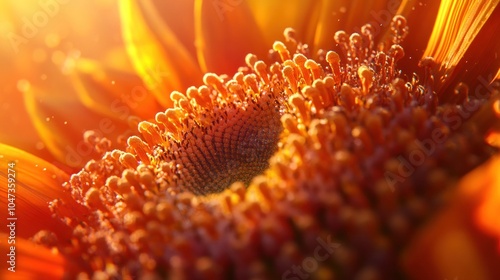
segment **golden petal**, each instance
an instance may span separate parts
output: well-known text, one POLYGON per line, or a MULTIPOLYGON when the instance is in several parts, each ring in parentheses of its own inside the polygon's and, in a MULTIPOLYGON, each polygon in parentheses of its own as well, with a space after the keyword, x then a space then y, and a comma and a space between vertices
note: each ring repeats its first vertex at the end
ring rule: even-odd
MULTIPOLYGON (((68 175, 53 165, 28 153, 13 147, 2 144, 0 144, 0 176, 1 180, 0 191, 0 201, 12 203, 12 209, 7 209, 7 204, 3 204, 6 208, 1 212, 0 217, 3 221, 11 222, 15 222, 16 226, 16 237, 21 238, 26 238, 30 237, 40 230, 48 230, 59 234, 63 237, 69 237, 71 230, 59 220, 54 218, 49 208, 53 200, 60 199, 64 208, 65 214, 72 213, 77 217, 81 213, 78 206, 71 197, 69 191, 63 188, 62 184, 69 179, 68 175), (11 218, 17 219, 7 220, 11 218)), ((1 232, 8 232, 8 227, 2 227, 1 232)))
POLYGON ((195 31, 197 54, 201 68, 204 72, 229 73, 235 71, 239 66, 243 65, 246 54, 252 52, 261 57, 265 57, 267 53, 268 49, 265 44, 263 35, 257 24, 253 14, 246 1, 209 1, 197 0, 195 3, 195 31))
MULTIPOLYGON (((85 142, 83 138, 85 131, 92 129, 96 131, 99 135, 115 141, 117 136, 128 128, 126 121, 114 121, 108 117, 102 116, 90 111, 81 104, 79 100, 70 95, 66 99, 60 98, 56 99, 50 96, 50 92, 34 86, 30 86, 24 93, 24 100, 25 106, 32 121, 46 147, 54 156, 58 160, 68 166, 74 168, 81 168, 89 159, 99 154, 94 151, 94 146, 85 142)), ((122 119, 126 120, 130 116, 124 111, 119 111, 118 116, 124 115, 122 119)))
MULTIPOLYGON (((15 254, 15 262, 11 264, 9 256, 3 258, 8 260, 2 262, 0 274, 0 279, 63 279, 65 268, 68 264, 65 258, 56 251, 40 246, 32 242, 22 238, 16 238, 15 243, 15 250, 13 251, 15 254)), ((0 242, 0 248, 1 252, 7 254, 11 254, 11 244, 7 244, 7 242, 0 242)), ((8 240, 8 235, 6 234, 0 233, 0 238, 3 240, 8 240)))
POLYGON ((97 61, 86 59, 78 59, 75 63, 75 67, 73 73, 74 84, 80 99, 86 106, 102 115, 109 117, 117 121, 125 121, 125 118, 122 117, 124 113, 135 115, 145 119, 152 118, 156 112, 161 111, 161 107, 157 102, 155 98, 146 88, 140 79, 135 74, 104 66, 97 61))
POLYGON ((143 1, 128 0, 120 2, 120 11, 123 29, 122 30, 128 52, 137 71, 149 89, 153 92, 160 103, 165 107, 169 107, 173 104, 166 93, 175 90, 184 90, 190 85, 193 80, 201 80, 201 74, 196 63, 169 27, 165 25, 155 10, 154 6, 149 0, 143 1))
MULTIPOLYGON (((438 14, 435 22, 433 31, 423 56, 424 57, 432 56, 440 66, 440 72, 449 76, 462 58, 500 1, 500 0, 487 0, 461 1, 445 0, 441 2, 438 14)), ((484 46, 488 51, 490 46, 484 46)))
POLYGON ((456 276, 465 279, 495 279, 500 273, 500 230, 496 222, 500 206, 500 178, 497 173, 500 168, 500 158, 497 156, 463 178, 458 187, 457 193, 450 198, 450 205, 420 232, 407 252, 404 264, 412 279, 450 279, 456 276))
MULTIPOLYGON (((456 70, 451 73, 448 80, 450 87, 455 87, 454 81, 460 81, 469 85, 472 94, 478 96, 487 91, 492 91, 492 84, 495 80, 499 79, 498 75, 500 67, 500 59, 497 58, 500 53, 500 40, 497 39, 500 25, 498 19, 500 16, 500 5, 498 5, 493 12, 485 22, 482 28, 472 42, 455 68, 456 70)), ((446 83, 440 91, 447 90, 446 83)))

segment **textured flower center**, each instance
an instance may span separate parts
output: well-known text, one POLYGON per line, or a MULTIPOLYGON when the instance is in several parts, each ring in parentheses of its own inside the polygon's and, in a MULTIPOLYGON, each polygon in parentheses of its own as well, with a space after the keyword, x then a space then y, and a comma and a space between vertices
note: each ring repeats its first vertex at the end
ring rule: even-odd
MULTIPOLYGON (((274 43, 269 67, 250 53, 246 58, 246 64, 233 77, 205 74, 203 86, 189 88, 186 93, 172 92, 174 107, 156 115, 155 121, 139 123, 140 136, 129 137, 126 151, 116 150, 104 153, 102 159, 91 161, 65 185, 74 199, 88 209, 88 213, 69 217, 60 210, 65 201, 54 201, 50 208, 74 231, 71 243, 61 243, 59 251, 82 264, 81 271, 70 271, 71 276, 83 276, 131 279, 144 277, 202 279, 278 279, 289 269, 315 253, 319 236, 342 244, 340 257, 332 255, 312 278, 392 279, 402 275, 396 266, 398 257, 411 236, 412 229, 431 215, 449 184, 488 157, 489 152, 477 127, 466 125, 464 111, 471 108, 478 110, 485 100, 468 97, 465 84, 456 89, 460 94, 455 103, 440 103, 432 87, 433 76, 427 75, 421 84, 419 76, 406 74, 395 67, 405 53, 400 44, 408 32, 405 19, 396 15, 391 24, 392 38, 375 48, 372 25, 365 25, 359 33, 348 35, 341 30, 334 35, 340 51, 319 51, 317 55, 310 55, 308 46, 296 41, 293 30, 285 30, 286 41, 274 43), (460 129, 455 127, 457 118, 464 124, 460 129), (397 192, 390 192, 392 185, 399 187, 397 192), (221 192, 209 197, 197 196, 221 192), (245 187, 237 181, 250 184, 245 187)), ((428 68, 433 60, 429 58, 421 63, 428 68)), ((103 140, 89 137, 89 142, 98 143, 103 140)))
MULTIPOLYGON (((171 125, 171 129, 161 131, 162 135, 166 141, 158 138, 152 141, 157 141, 153 161, 160 165, 163 161, 171 167, 172 175, 165 178, 171 184, 181 189, 189 190, 196 194, 203 194, 219 192, 225 189, 235 182, 240 181, 248 184, 252 178, 261 173, 268 167, 268 162, 272 154, 276 151, 280 133, 282 129, 279 106, 274 102, 275 98, 271 92, 263 92, 256 94, 248 94, 239 87, 233 93, 227 92, 232 98, 226 98, 226 102, 217 104, 215 99, 223 97, 216 91, 206 92, 208 98, 213 100, 209 108, 200 106, 196 103, 189 104, 188 108, 176 111, 175 116, 184 116, 176 120, 168 120, 167 115, 173 111, 157 115, 160 124, 171 125)), ((147 134, 148 129, 152 124, 143 122, 140 126, 143 133, 147 134)), ((218 79, 214 76, 207 76, 208 81, 218 79)), ((177 95, 183 100, 184 96, 177 95)), ((204 102, 200 97, 199 101, 204 102)))

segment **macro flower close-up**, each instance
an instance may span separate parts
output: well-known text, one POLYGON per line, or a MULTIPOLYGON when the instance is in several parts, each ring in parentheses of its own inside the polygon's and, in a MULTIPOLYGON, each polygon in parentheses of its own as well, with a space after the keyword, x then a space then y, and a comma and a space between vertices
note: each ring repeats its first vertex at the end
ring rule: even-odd
POLYGON ((0 103, 2 123, 0 131, 0 226, 1 279, 353 279, 360 280, 405 279, 498 279, 500 275, 500 56, 500 0, 380 0, 366 1, 328 0, 316 1, 204 0, 178 1, 142 0, 98 1, 64 0, 17 1, 0 1, 1 61, 0 103))

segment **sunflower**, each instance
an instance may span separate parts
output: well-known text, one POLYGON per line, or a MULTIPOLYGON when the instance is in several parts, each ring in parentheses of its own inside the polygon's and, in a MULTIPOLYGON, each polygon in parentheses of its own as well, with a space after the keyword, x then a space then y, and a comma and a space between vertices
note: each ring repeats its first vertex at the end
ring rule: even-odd
MULTIPOLYGON (((17 147, 0 143, 2 168, 1 199, 8 205, 1 217, 8 224, 2 231, 1 251, 7 253, 1 278, 42 279, 148 279, 493 279, 500 274, 500 229, 494 215, 500 206, 498 145, 499 87, 500 70, 498 57, 499 1, 315 1, 272 2, 215 0, 209 1, 163 2, 123 0, 118 7, 124 47, 113 47, 99 59, 83 58, 85 51, 53 52, 52 61, 73 86, 66 98, 53 103, 44 94, 51 85, 40 85, 25 78, 16 82, 40 142, 35 149, 24 141, 17 147), (80 104, 88 117, 65 121, 69 104, 80 104)), ((56 0, 42 3, 32 18, 23 18, 24 27, 7 35, 12 46, 30 48, 24 31, 41 27, 40 14, 53 17, 71 4, 56 0)), ((43 42, 47 47, 59 45, 63 39, 51 33, 43 42)), ((43 48, 35 47, 32 59, 42 63, 47 56, 43 48)))

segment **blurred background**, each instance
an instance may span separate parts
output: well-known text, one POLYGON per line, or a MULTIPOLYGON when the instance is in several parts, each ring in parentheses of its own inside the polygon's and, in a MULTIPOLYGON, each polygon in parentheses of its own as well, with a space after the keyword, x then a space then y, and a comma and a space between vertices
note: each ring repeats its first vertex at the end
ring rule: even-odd
MULTIPOLYGON (((64 117, 68 125, 79 121, 88 109, 77 100, 75 91, 68 76, 68 69, 75 58, 82 57, 96 60, 117 68, 132 69, 123 47, 117 1, 109 0, 94 1, 76 0, 0 0, 0 118, 1 122, 0 142, 17 147, 49 160, 52 158, 30 119, 29 104, 35 102, 42 107, 56 109, 56 106, 69 107, 80 113, 64 117), (26 100, 26 91, 36 88, 36 96, 29 96, 30 101, 26 100)), ((51 113, 44 116, 39 110, 36 115, 48 121, 64 121, 51 113)), ((31 111, 31 118, 36 114, 31 111)))

